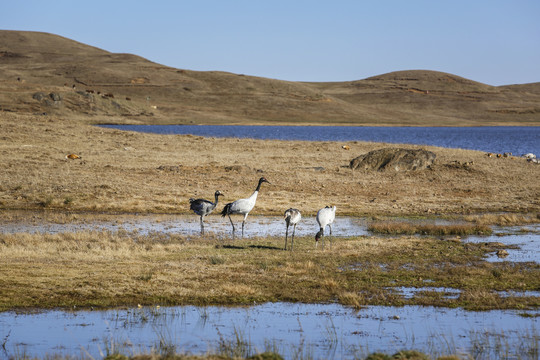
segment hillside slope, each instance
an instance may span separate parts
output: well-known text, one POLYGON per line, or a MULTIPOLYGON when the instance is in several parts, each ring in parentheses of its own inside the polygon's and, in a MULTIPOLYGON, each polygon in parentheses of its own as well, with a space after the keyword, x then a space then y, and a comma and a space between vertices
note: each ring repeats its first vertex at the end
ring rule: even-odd
POLYGON ((110 122, 121 123, 176 124, 195 123, 215 124, 252 123, 387 125, 540 125, 540 83, 495 87, 479 83, 450 74, 431 71, 401 71, 348 82, 322 83, 294 82, 220 72, 202 72, 178 69, 157 64, 135 55, 112 53, 52 34, 20 31, 0 31, 0 110, 21 113, 48 114, 96 123, 110 122))

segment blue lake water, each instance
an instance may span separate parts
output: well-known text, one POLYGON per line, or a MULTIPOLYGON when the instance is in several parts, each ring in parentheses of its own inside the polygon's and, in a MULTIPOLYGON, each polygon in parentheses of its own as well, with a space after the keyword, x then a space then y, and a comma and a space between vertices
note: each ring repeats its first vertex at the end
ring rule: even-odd
POLYGON ((482 127, 368 127, 346 126, 248 126, 226 125, 101 125, 105 127, 123 130, 164 134, 189 134, 208 137, 228 137, 243 138, 289 140, 320 141, 363 141, 437 146, 449 148, 457 148, 499 153, 510 152, 515 155, 520 156, 526 153, 533 153, 540 156, 540 127, 516 127, 512 126, 482 127))

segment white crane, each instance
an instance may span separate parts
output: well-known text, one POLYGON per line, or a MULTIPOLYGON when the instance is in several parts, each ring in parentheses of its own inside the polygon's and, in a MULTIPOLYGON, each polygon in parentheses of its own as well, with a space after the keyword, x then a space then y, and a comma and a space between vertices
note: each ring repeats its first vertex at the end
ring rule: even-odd
POLYGON ((250 211, 254 208, 261 185, 264 181, 270 184, 268 180, 263 177, 261 177, 255 190, 252 195, 248 198, 244 199, 239 199, 233 202, 226 204, 221 213, 223 217, 227 215, 231 223, 233 231, 233 240, 235 236, 235 227, 233 222, 230 216, 232 214, 240 214, 244 216, 242 223, 242 238, 244 235, 244 225, 250 211))
MULTIPOLYGON (((317 247, 318 242, 322 237, 322 246, 324 250, 324 228, 328 225, 330 231, 330 235, 332 235, 332 226, 331 226, 335 219, 336 206, 327 206, 324 208, 320 209, 317 213, 316 219, 319 225, 320 231, 315 235, 316 247, 317 247)), ((330 238, 330 246, 332 244, 330 238)))
POLYGON ((289 208, 284 212, 284 216, 286 224, 286 230, 285 245, 284 250, 287 250, 287 245, 289 226, 293 224, 293 231, 291 241, 291 251, 293 250, 294 240, 295 231, 297 223, 301 220, 301 214, 299 210, 294 208, 289 208))
POLYGON ((196 214, 200 216, 201 235, 204 235, 204 227, 203 218, 211 213, 216 207, 218 203, 219 196, 223 195, 219 190, 215 192, 215 201, 213 204, 211 201, 204 199, 195 199, 191 198, 189 199, 190 205, 190 209, 196 214))

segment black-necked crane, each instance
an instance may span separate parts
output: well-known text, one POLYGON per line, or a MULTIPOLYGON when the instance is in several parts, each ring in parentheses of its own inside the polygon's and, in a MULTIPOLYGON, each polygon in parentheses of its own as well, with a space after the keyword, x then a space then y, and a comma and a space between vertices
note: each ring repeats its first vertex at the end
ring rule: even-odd
POLYGON ((194 198, 189 199, 190 203, 190 209, 196 214, 200 216, 201 235, 204 235, 204 217, 210 214, 216 207, 218 203, 219 197, 223 195, 219 190, 215 192, 215 203, 205 199, 192 199, 194 198))
MULTIPOLYGON (((332 235, 332 226, 331 226, 335 219, 336 206, 327 206, 324 208, 320 209, 317 213, 316 219, 319 225, 320 231, 315 235, 316 247, 317 247, 318 242, 322 237, 322 246, 324 250, 324 230, 327 225, 329 227, 330 235, 332 235)), ((330 246, 332 244, 330 238, 330 246)))
POLYGON ((235 227, 233 222, 230 216, 232 214, 240 214, 244 216, 242 223, 242 238, 244 235, 244 225, 250 211, 254 208, 260 188, 262 183, 265 182, 269 183, 269 181, 263 177, 261 177, 255 190, 251 196, 247 198, 243 199, 239 199, 233 202, 226 204, 221 213, 222 216, 228 216, 232 226, 233 234, 233 240, 235 236, 235 227))
POLYGON ((291 251, 293 250, 294 240, 294 238, 296 226, 301 219, 301 214, 299 210, 294 208, 289 208, 284 212, 284 216, 286 224, 286 230, 285 245, 284 250, 287 250, 287 245, 289 226, 293 224, 293 230, 291 240, 291 251))

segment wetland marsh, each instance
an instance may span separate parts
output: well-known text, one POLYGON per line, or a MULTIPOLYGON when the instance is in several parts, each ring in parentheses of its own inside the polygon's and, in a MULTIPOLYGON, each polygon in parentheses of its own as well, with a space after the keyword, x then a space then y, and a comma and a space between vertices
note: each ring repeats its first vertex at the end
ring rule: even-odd
MULTIPOLYGON (((253 232, 245 238, 236 240, 210 233, 203 237, 198 234, 198 218, 166 215, 114 215, 42 213, 16 211, 3 218, 0 239, 0 270, 5 276, 2 280, 0 327, 5 346, 4 353, 15 358, 50 355, 89 358, 97 358, 112 354, 216 354, 220 356, 245 358, 266 351, 277 353, 288 359, 361 359, 374 352, 391 353, 405 349, 416 349, 434 358, 446 355, 472 356, 477 359, 508 358, 534 359, 538 354, 539 296, 538 225, 532 224, 509 228, 496 226, 490 236, 463 236, 402 235, 382 236, 367 231, 368 219, 343 219, 335 224, 335 239, 331 250, 314 250, 313 234, 298 235, 294 252, 283 250, 283 220, 275 217, 257 217, 250 225, 253 232), (513 261, 492 261, 488 258, 498 249, 508 249, 513 261), (511 254, 516 250, 533 254, 524 260, 511 254), (525 238, 530 247, 519 248, 525 238), (57 231, 62 226, 74 232, 57 231), (20 219, 29 219, 25 228, 20 219)), ((430 219, 431 224, 453 226, 450 219, 430 219)), ((427 222, 413 218, 410 223, 427 222)), ((530 221, 528 217, 514 220, 530 221)))
MULTIPOLYGON (((538 180, 540 167, 518 158, 488 158, 483 152, 423 146, 437 153, 437 163, 425 171, 400 173, 352 171, 346 167, 353 156, 388 145, 362 142, 319 142, 204 138, 196 136, 142 134, 95 127, 89 124, 74 124, 59 118, 24 116, 2 112, 0 195, 0 307, 4 321, 0 337, 13 352, 34 342, 17 337, 9 330, 10 316, 28 324, 33 316, 20 314, 39 309, 35 316, 82 319, 67 329, 88 329, 115 310, 118 318, 148 319, 159 305, 166 319, 178 318, 184 312, 227 312, 219 306, 258 306, 245 311, 254 322, 272 306, 294 317, 281 320, 293 335, 295 327, 289 323, 314 308, 329 306, 309 329, 324 329, 313 335, 323 352, 311 357, 311 343, 298 355, 285 355, 289 358, 328 358, 327 350, 337 349, 336 359, 349 350, 348 333, 360 349, 377 350, 371 344, 388 322, 406 330, 423 308, 438 313, 495 314, 488 321, 493 327, 484 335, 510 331, 510 338, 498 336, 483 343, 488 352, 522 338, 534 356, 537 334, 540 280, 537 246, 540 187, 538 180), (215 215, 208 217, 208 236, 200 238, 198 217, 189 213, 189 197, 209 197, 218 189, 225 193, 224 203, 250 194, 261 173, 273 183, 262 190, 246 225, 246 238, 231 241, 228 220, 215 215), (404 218, 444 226, 457 221, 491 227, 493 234, 478 236, 400 234, 390 236, 368 232, 369 222, 404 218), (333 248, 314 250, 315 211, 329 203, 338 207, 333 248), (283 251, 283 211, 293 205, 301 209, 305 220, 298 227, 294 252, 283 251), (357 332, 337 325, 337 321, 359 325, 354 314, 385 308, 407 322, 389 318, 387 313, 372 316, 378 324, 360 315, 369 326, 357 332), (527 322, 519 330, 496 327, 502 318, 510 323, 527 322), (64 157, 73 152, 83 158, 71 161, 64 157), (500 250, 508 251, 508 258, 493 257, 500 250), (87 321, 86 313, 99 318, 87 321), (500 314, 511 311, 510 320, 500 314), (500 214, 490 219, 486 214, 500 214)), ((226 327, 216 324, 224 336, 216 344, 230 346, 236 330, 246 337, 255 336, 254 325, 226 327)), ((420 332, 405 330, 399 333, 389 332, 399 346, 415 346, 406 340, 423 337, 420 332)), ((442 354, 438 343, 431 352, 429 342, 455 334, 435 334, 428 342, 427 354, 442 354)), ((109 333, 93 335, 91 347, 95 349, 109 333)), ((62 346, 68 348, 79 340, 63 345, 56 343, 48 353, 62 353, 62 346)), ((147 350, 157 338, 149 335, 139 343, 147 350)), ((481 334, 485 323, 473 321, 473 334, 481 334)), ((170 339, 180 352, 193 345, 170 339)), ((250 342, 260 351, 267 339, 254 339, 250 342)), ((474 335, 472 345, 457 345, 454 350, 475 349, 474 335)), ((135 339, 126 350, 129 356, 138 345, 135 339)), ((297 350, 302 344, 282 344, 297 350)), ((125 338, 111 344, 126 344, 125 338)))

